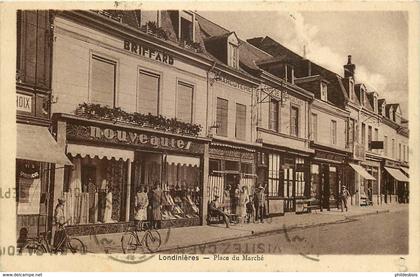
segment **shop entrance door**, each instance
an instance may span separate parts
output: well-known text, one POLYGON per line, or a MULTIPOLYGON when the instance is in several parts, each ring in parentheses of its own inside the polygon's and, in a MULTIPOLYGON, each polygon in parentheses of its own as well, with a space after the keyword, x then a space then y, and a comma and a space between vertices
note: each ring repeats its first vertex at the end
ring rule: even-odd
POLYGON ((285 212, 291 212, 295 211, 294 192, 294 168, 285 168, 283 172, 284 176, 284 188, 283 195, 285 198, 285 212))
POLYGON ((321 167, 321 193, 322 197, 321 198, 321 202, 322 208, 329 210, 330 210, 329 199, 330 195, 329 172, 329 166, 324 164, 322 164, 321 167))

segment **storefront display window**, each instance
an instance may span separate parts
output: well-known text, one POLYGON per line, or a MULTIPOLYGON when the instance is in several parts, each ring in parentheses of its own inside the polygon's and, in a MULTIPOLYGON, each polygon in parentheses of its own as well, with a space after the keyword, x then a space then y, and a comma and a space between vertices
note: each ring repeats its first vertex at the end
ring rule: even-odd
POLYGON ((319 170, 319 165, 317 164, 312 164, 311 167, 311 181, 310 198, 318 199, 319 201, 320 197, 320 186, 319 177, 320 179, 319 170))
POLYGON ((295 196, 299 197, 303 197, 305 194, 305 180, 304 163, 304 159, 302 158, 296 158, 296 163, 295 182, 295 196))
POLYGON ((329 169, 329 181, 330 195, 329 197, 330 201, 333 201, 338 199, 338 192, 337 173, 337 168, 333 166, 330 166, 329 169))
POLYGON ((69 225, 73 225, 93 223, 110 223, 122 221, 124 218, 124 195, 123 191, 126 185, 127 166, 124 161, 112 159, 110 160, 103 158, 104 159, 77 156, 72 159, 75 168, 66 168, 67 171, 71 170, 69 177, 64 185, 65 211, 65 218, 69 221, 69 225))
POLYGON ((280 155, 274 154, 269 154, 269 159, 268 180, 268 196, 279 196, 280 176, 280 155))

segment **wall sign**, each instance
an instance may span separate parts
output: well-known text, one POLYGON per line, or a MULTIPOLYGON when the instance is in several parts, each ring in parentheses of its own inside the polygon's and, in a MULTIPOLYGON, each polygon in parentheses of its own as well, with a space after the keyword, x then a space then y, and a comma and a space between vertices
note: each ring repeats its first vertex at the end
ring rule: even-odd
POLYGON ((204 147, 202 145, 187 139, 162 135, 163 134, 148 134, 150 133, 136 130, 131 131, 117 128, 105 128, 94 126, 87 126, 68 123, 67 126, 67 138, 70 139, 90 141, 96 141, 102 143, 109 143, 129 145, 137 148, 142 147, 161 149, 184 151, 199 153, 203 151, 204 147))
POLYGON ((32 97, 30 96, 25 95, 17 93, 16 96, 16 107, 17 111, 29 112, 30 114, 32 111, 32 97))
POLYGON ((254 89, 251 87, 241 83, 231 78, 224 74, 219 72, 218 75, 217 81, 220 82, 224 83, 232 87, 237 88, 241 90, 248 91, 246 92, 252 93, 254 89))
POLYGON ((127 40, 124 40, 124 49, 138 55, 164 63, 171 65, 175 64, 174 63, 174 58, 170 55, 149 47, 144 46, 127 40))

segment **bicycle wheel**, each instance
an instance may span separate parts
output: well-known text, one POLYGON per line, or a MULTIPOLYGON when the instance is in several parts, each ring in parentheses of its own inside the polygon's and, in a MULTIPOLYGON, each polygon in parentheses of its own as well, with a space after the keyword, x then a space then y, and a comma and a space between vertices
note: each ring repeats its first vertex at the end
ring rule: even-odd
POLYGON ((121 244, 123 253, 126 254, 132 254, 136 252, 138 246, 137 243, 137 239, 135 235, 131 232, 127 232, 125 233, 124 233, 121 239, 121 244))
POLYGON ((67 243, 68 250, 70 250, 72 254, 76 253, 85 254, 86 252, 86 248, 84 244, 80 239, 76 238, 70 238, 67 243))
POLYGON ((152 253, 157 251, 161 245, 161 238, 160 233, 156 230, 147 230, 145 236, 145 240, 147 249, 152 253))
POLYGON ((19 250, 19 254, 31 255, 35 254, 39 256, 42 255, 47 252, 45 248, 42 244, 37 241, 29 241, 19 250))

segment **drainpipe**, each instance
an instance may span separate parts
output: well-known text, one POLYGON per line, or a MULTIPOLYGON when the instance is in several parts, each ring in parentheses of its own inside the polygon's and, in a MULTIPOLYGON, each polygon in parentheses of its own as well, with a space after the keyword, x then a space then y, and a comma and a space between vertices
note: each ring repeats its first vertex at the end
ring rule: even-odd
POLYGON ((210 72, 212 72, 215 67, 216 63, 214 60, 213 64, 207 72, 206 74, 207 76, 207 89, 206 114, 206 122, 205 126, 206 130, 206 135, 210 134, 209 133, 209 122, 208 124, 209 116, 209 104, 210 86, 210 81, 209 76, 210 72))

